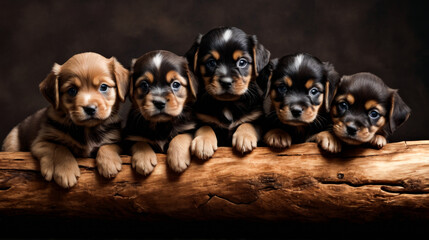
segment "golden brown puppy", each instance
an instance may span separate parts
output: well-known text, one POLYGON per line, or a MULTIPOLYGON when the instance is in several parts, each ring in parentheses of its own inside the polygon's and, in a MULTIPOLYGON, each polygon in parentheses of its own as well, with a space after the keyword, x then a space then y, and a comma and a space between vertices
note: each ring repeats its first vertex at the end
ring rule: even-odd
POLYGON ((187 168, 191 161, 190 147, 196 122, 193 115, 192 106, 195 101, 197 88, 197 83, 195 78, 188 68, 187 60, 169 51, 158 50, 146 53, 134 62, 132 68, 130 94, 132 105, 124 132, 125 139, 131 142, 132 165, 138 173, 146 175, 152 172, 157 162, 155 151, 167 153, 167 161, 171 169, 177 172, 182 172, 187 168))
POLYGON ((51 73, 40 84, 40 91, 52 105, 35 113, 16 126, 5 139, 3 146, 3 151, 30 151, 40 162, 42 175, 49 181, 53 178, 62 187, 67 188, 75 185, 80 174, 79 168, 75 157, 95 157, 99 173, 108 178, 116 176, 121 169, 120 147, 116 144, 120 141, 121 118, 118 114, 121 101, 125 100, 129 85, 128 72, 114 57, 108 59, 96 53, 87 52, 75 55, 62 65, 54 64, 51 73))

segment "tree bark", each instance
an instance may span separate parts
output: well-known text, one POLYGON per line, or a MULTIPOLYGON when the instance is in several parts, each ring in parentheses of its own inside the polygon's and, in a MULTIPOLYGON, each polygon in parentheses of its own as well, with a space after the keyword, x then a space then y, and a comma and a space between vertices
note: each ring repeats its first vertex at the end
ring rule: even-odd
POLYGON ((350 148, 337 155, 323 155, 315 143, 292 145, 289 149, 275 152, 268 148, 260 147, 249 154, 243 156, 230 148, 220 147, 211 160, 205 161, 193 159, 189 168, 181 174, 174 173, 167 167, 164 154, 157 154, 158 164, 150 175, 146 177, 140 175, 131 168, 130 156, 123 156, 123 170, 112 180, 105 179, 98 174, 94 159, 78 159, 81 175, 76 186, 70 189, 62 189, 53 182, 46 182, 40 174, 38 162, 28 153, 0 153, 0 214, 9 215, 47 215, 51 216, 114 219, 158 220, 167 219, 194 220, 227 220, 231 219, 262 220, 278 220, 308 222, 321 222, 334 219, 357 222, 393 219, 429 220, 429 141, 409 141, 388 144, 381 150, 366 148, 350 148))

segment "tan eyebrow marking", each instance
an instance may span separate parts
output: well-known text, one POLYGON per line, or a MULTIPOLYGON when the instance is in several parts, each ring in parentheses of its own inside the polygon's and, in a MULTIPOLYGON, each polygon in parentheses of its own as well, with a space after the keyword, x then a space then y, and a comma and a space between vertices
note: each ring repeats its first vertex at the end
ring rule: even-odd
POLYGON ((143 76, 139 77, 136 81, 135 85, 139 85, 140 82, 145 80, 149 82, 149 83, 153 83, 154 79, 154 77, 152 73, 147 71, 147 72, 144 73, 143 76))
POLYGON ((243 52, 244 51, 239 50, 235 50, 237 51, 234 51, 233 55, 233 59, 236 61, 244 55, 243 52))
POLYGON ((313 86, 314 80, 313 79, 309 79, 305 84, 305 86, 308 90, 309 89, 313 86))
POLYGON ((283 78, 285 79, 283 79, 287 86, 290 87, 291 87, 293 83, 291 78, 287 76, 285 77, 283 78))
POLYGON ((166 75, 166 80, 169 84, 170 83, 174 80, 178 80, 183 86, 186 86, 187 85, 187 81, 176 71, 173 70, 169 71, 166 75))

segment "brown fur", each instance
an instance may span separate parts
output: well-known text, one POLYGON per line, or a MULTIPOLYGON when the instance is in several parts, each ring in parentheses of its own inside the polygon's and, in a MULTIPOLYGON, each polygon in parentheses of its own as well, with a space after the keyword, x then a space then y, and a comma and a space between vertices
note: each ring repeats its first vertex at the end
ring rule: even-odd
POLYGON ((24 151, 31 150, 32 154, 40 161, 42 175, 49 181, 53 178, 60 186, 67 188, 75 185, 80 174, 75 157, 95 157, 99 173, 105 177, 114 177, 121 169, 120 148, 116 145, 120 140, 120 124, 121 120, 118 114, 120 102, 125 100, 128 89, 128 71, 113 57, 109 59, 95 53, 89 52, 75 55, 62 65, 55 64, 51 72, 40 84, 40 90, 45 97, 52 105, 27 118, 16 127, 6 139, 3 147, 5 151, 17 150, 24 151), (85 108, 94 108, 93 113, 89 114, 85 108), (19 143, 19 145, 11 146, 11 142, 19 143), (69 90, 73 88, 76 92, 69 90))

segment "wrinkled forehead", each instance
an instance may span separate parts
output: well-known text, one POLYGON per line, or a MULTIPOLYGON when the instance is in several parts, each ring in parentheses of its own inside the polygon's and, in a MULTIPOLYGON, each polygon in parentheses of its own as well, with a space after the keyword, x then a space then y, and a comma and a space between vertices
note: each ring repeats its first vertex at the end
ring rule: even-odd
POLYGON ((74 81, 79 80, 83 86, 86 83, 92 83, 95 81, 111 81, 113 78, 110 67, 106 63, 102 62, 97 63, 93 62, 86 62, 88 63, 76 64, 70 64, 66 63, 62 66, 59 74, 60 84, 70 81, 74 81))

